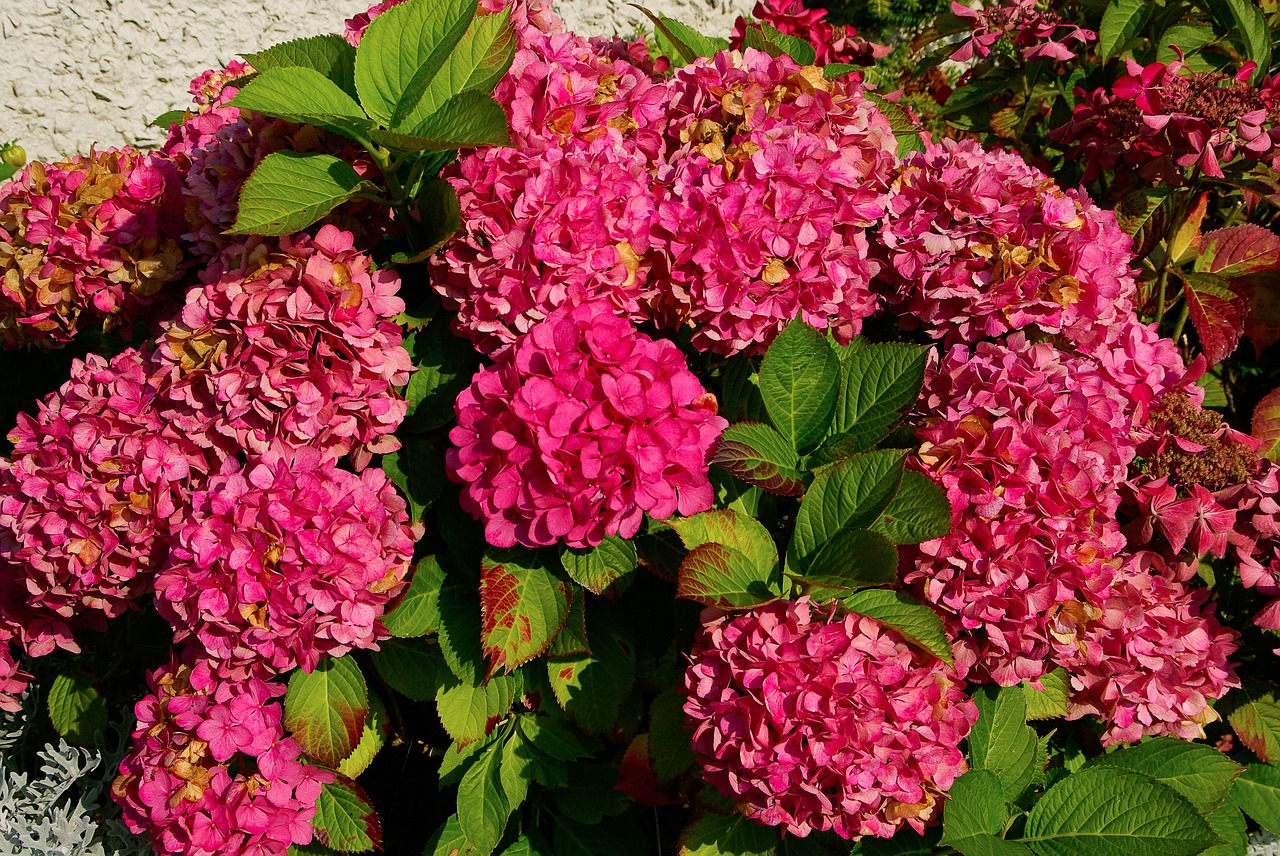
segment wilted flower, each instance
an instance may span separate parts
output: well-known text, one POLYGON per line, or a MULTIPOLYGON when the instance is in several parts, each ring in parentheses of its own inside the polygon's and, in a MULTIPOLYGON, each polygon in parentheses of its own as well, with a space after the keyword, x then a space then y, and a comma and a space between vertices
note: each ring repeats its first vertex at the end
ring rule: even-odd
POLYGON ((1074 58, 1074 48, 1086 46, 1098 38, 1095 32, 1067 22, 1053 9, 1038 8, 1036 0, 990 0, 981 4, 979 8, 972 8, 953 0, 951 10, 958 17, 969 22, 970 34, 950 56, 953 61, 966 62, 975 58, 985 58, 1002 38, 1008 38, 1011 45, 1027 60, 1043 58, 1070 60, 1074 58))
POLYGON ((484 522, 486 539, 495 546, 565 544, 572 547, 597 546, 607 534, 628 538, 636 533, 646 512, 654 519, 708 510, 714 497, 708 477, 708 460, 726 421, 716 415, 716 401, 689 370, 681 352, 667 340, 653 341, 599 303, 558 311, 496 357, 494 366, 480 370, 455 403, 458 425, 449 432, 453 447, 446 456, 450 476, 464 485, 462 507, 484 522))
POLYGON ((366 469, 360 476, 340 469, 315 449, 283 450, 274 448, 240 468, 229 464, 198 493, 167 563, 155 580, 157 609, 174 625, 177 642, 194 636, 222 677, 262 676, 300 666, 309 672, 323 656, 342 656, 354 648, 372 648, 387 634, 378 622, 387 603, 399 591, 413 550, 405 503, 380 469, 366 469))
POLYGON ((897 632, 866 616, 836 614, 803 598, 794 602, 777 602, 737 616, 707 609, 685 676, 685 715, 693 731, 693 750, 707 780, 729 798, 742 804, 751 818, 802 837, 828 829, 847 839, 865 836, 890 837, 906 824, 919 831, 937 818, 941 799, 967 767, 959 746, 979 716, 951 667, 908 646, 897 632))
POLYGON ((0 340, 7 349, 30 344, 45 347, 70 341, 80 331, 96 324, 105 329, 130 325, 166 284, 175 279, 184 257, 176 239, 182 230, 179 174, 166 159, 127 149, 109 150, 52 164, 32 162, 11 182, 0 186, 0 340))

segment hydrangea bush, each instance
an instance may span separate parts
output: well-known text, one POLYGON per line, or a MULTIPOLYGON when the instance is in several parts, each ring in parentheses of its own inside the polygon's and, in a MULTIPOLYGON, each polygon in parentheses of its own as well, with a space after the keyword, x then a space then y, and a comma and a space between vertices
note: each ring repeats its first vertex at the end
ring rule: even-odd
POLYGON ((0 748, 4 771, 47 761, 50 781, 84 778, 114 753, 111 786, 36 785, 11 775, 0 837, 61 852, 300 856, 379 851, 444 856, 1027 854, 1033 856, 1244 854, 1251 833, 1280 829, 1280 274, 1276 9, 1241 1, 1074 4, 1013 0, 863 14, 871 23, 922 21, 917 33, 859 32, 846 17, 793 0, 763 0, 727 34, 705 34, 659 14, 636 40, 571 33, 542 0, 387 0, 348 21, 343 32, 278 45, 199 75, 159 151, 107 150, 48 164, 5 146, 10 181, 0 185, 0 332, 9 436, 0 467, 0 709, 31 724, 0 748))

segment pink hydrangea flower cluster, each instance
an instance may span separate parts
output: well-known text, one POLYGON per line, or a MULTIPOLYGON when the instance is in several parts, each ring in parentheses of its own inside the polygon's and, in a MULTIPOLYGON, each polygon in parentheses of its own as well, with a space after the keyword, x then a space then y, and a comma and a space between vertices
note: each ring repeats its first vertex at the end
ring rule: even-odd
POLYGON ((131 348, 109 361, 95 354, 74 363, 70 380, 43 401, 35 418, 22 413, 11 437, 14 452, 0 463, 0 555, 21 577, 30 608, 52 612, 71 624, 102 627, 104 619, 120 616, 146 589, 165 558, 171 528, 182 520, 192 489, 210 466, 196 446, 168 430, 153 407, 156 391, 148 379, 148 359, 131 348))
MULTIPOLYGON (((550 0, 480 0, 477 15, 496 14, 509 8, 511 12, 511 21, 516 31, 518 39, 523 40, 533 31, 549 34, 561 32, 564 24, 552 10, 550 0)), ((358 46, 370 23, 388 10, 400 4, 406 0, 383 0, 349 19, 345 23, 343 36, 351 45, 358 46)))
POLYGON ((399 448, 392 434, 406 415, 407 404, 395 389, 407 382, 412 363, 401 345, 402 329, 391 320, 405 308, 398 295, 399 278, 393 271, 374 271, 369 257, 355 250, 352 235, 327 224, 312 237, 304 233, 274 242, 253 241, 227 248, 202 275, 206 286, 190 290, 181 315, 169 324, 156 356, 164 376, 161 414, 200 445, 234 455, 241 450, 262 453, 275 442, 297 448, 313 447, 334 458, 349 455, 357 470, 366 466, 372 456, 399 448))
POLYGON ((169 226, 180 219, 179 177, 167 159, 127 149, 109 150, 52 164, 32 162, 11 182, 0 186, 0 344, 9 349, 33 344, 44 348, 70 341, 79 331, 96 324, 105 329, 130 325, 165 285, 175 279, 183 263, 183 252, 169 226))
POLYGON ((1204 738, 1204 725, 1221 718, 1210 704, 1238 684, 1229 661, 1236 649, 1237 632, 1219 625, 1206 591, 1182 583, 1156 554, 1143 551, 1127 557, 1110 585, 1088 600, 1065 605, 1053 617, 1054 660, 1072 676, 1068 719, 1096 716, 1108 725, 1102 736, 1104 745, 1137 741, 1147 735, 1167 735, 1189 740, 1204 738))
POLYGON ((463 508, 485 522, 485 538, 495 546, 566 544, 574 548, 598 545, 607 534, 628 538, 636 533, 646 512, 656 520, 710 509, 714 495, 708 477, 708 459, 727 421, 716 415, 716 402, 688 369, 683 355, 670 341, 650 339, 599 302, 558 311, 496 357, 495 364, 478 372, 456 401, 457 426, 452 429, 446 460, 450 476, 465 486, 460 498, 463 508))
POLYGON ((166 565, 155 580, 157 609, 176 627, 178 643, 194 636, 221 676, 282 673, 298 666, 310 672, 323 656, 341 656, 356 648, 372 648, 387 634, 378 621, 386 605, 401 588, 413 547, 405 503, 380 469, 366 469, 360 476, 340 469, 315 449, 285 450, 273 448, 241 467, 225 466, 196 496, 166 565))
POLYGON ((827 81, 817 68, 801 68, 790 59, 748 49, 745 54, 720 53, 677 72, 670 103, 672 150, 657 179, 670 190, 661 201, 657 228, 668 253, 669 282, 650 301, 658 322, 692 324, 694 346, 721 354, 760 353, 797 314, 817 329, 830 330, 839 342, 849 341, 879 305, 869 286, 881 265, 869 258, 867 231, 884 216, 889 186, 896 164, 896 140, 886 119, 850 78, 827 81))
POLYGON ((1081 592, 1107 585, 1112 568, 1103 561, 1122 550, 1125 542, 1114 519, 1120 500, 1116 486, 1125 479, 1133 455, 1127 402, 1091 360, 1064 352, 1047 343, 1034 344, 1017 332, 1004 344, 956 345, 928 375, 920 409, 925 419, 917 465, 945 490, 952 507, 953 530, 948 536, 924 543, 904 580, 942 610, 956 645, 958 669, 972 679, 1009 685, 1044 674, 1051 647, 1050 616, 1053 606, 1079 599, 1081 592))
POLYGON ((464 231, 432 264, 432 284, 455 313, 454 330, 488 354, 507 346, 558 307, 607 299, 621 316, 644 320, 640 301, 655 265, 652 231, 656 211, 650 163, 660 150, 665 89, 628 60, 604 57, 575 35, 551 36, 517 52, 512 68, 494 93, 508 107, 517 146, 474 151, 445 172, 460 196, 464 231))
MULTIPOLYGON (((755 20, 770 25, 785 35, 794 36, 804 40, 814 47, 816 52, 816 65, 821 66, 833 63, 868 66, 890 53, 891 48, 870 42, 857 36, 857 30, 850 26, 834 25, 827 20, 828 10, 820 7, 806 8, 802 0, 758 0, 751 12, 755 20)), ((744 17, 738 17, 733 31, 731 45, 734 50, 743 50, 748 22, 744 17)))
POLYGON ((1097 40, 1096 33, 1068 22, 1052 9, 1039 8, 1038 0, 997 0, 981 4, 981 8, 972 8, 954 0, 950 9, 958 17, 968 22, 971 31, 951 55, 950 60, 961 62, 987 57, 998 42, 1005 38, 1027 60, 1044 59, 1073 60, 1075 50, 1097 40))
POLYGON ((1132 239, 1119 227, 1114 212, 1100 210, 1081 191, 1060 189, 1052 179, 1012 152, 984 150, 975 140, 944 140, 905 160, 881 235, 894 287, 888 296, 903 326, 917 326, 948 344, 974 341, 1029 327, 1064 336, 1079 344, 1089 344, 1133 317, 1132 239))
POLYGON ((1184 171, 1195 167, 1209 177, 1223 177, 1222 166, 1237 157, 1266 161, 1273 167, 1280 159, 1280 77, 1270 77, 1257 88, 1248 82, 1256 66, 1247 62, 1235 76, 1215 71, 1192 72, 1180 61, 1141 65, 1127 58, 1128 74, 1117 78, 1109 93, 1104 87, 1090 92, 1077 88, 1078 101, 1070 122, 1049 134, 1056 141, 1069 146, 1068 155, 1084 162, 1086 181, 1122 166, 1149 181, 1162 181, 1177 185, 1185 182, 1184 171))
POLYGON ((863 836, 891 837, 905 825, 922 832, 955 779, 968 769, 959 747, 979 716, 954 671, 937 659, 909 647, 897 632, 866 616, 836 614, 803 598, 795 602, 778 602, 736 616, 707 609, 685 676, 685 713, 693 732, 693 749, 707 781, 745 808, 750 817, 798 836, 829 830, 849 840, 863 836))
POLYGON ((176 660, 148 676, 149 694, 134 706, 137 719, 130 752, 124 759, 111 793, 123 809, 125 823, 133 832, 147 835, 158 853, 188 856, 284 856, 292 844, 305 845, 313 839, 312 817, 323 785, 335 780, 332 771, 302 763, 299 743, 283 734, 281 705, 276 699, 285 693, 285 686, 256 679, 233 681, 218 678, 205 663, 194 663, 190 659, 176 660))

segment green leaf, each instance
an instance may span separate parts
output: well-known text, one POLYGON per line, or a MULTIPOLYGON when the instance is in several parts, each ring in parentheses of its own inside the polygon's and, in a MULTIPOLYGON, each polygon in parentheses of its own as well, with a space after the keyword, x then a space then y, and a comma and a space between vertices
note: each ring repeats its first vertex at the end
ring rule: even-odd
POLYGON ((799 496, 805 491, 798 454, 788 441, 773 427, 759 423, 743 422, 728 427, 720 437, 711 464, 720 466, 739 479, 774 494, 789 496, 799 496))
POLYGON ((387 685, 402 695, 417 701, 429 701, 435 698, 441 684, 450 681, 450 674, 444 662, 440 647, 431 640, 418 638, 406 639, 393 638, 380 642, 378 651, 372 653, 371 659, 375 668, 387 685))
POLYGON ((1231 792, 1233 784, 1244 771, 1243 767, 1210 746, 1167 737, 1153 737, 1140 744, 1127 747, 1091 760, 1088 766, 1102 765, 1130 769, 1150 775, 1178 792, 1194 805, 1201 814, 1207 815, 1221 806, 1231 792))
POLYGON ((366 136, 374 127, 357 102, 346 92, 319 72, 308 68, 278 68, 259 73, 243 86, 232 100, 230 106, 295 123, 319 126, 354 139, 366 136))
POLYGON ((503 745, 496 743, 489 747, 464 775, 458 789, 458 815, 460 830, 472 846, 484 853, 492 852, 501 840, 512 809, 502 784, 501 777, 503 745))
POLYGON ((721 415, 731 422, 758 422, 768 417, 759 388, 759 377, 750 359, 738 357, 728 361, 723 373, 720 399, 721 415))
POLYGON ((904 452, 886 449, 839 461, 819 473, 806 493, 796 517, 795 532, 788 548, 788 571, 803 575, 813 557, 842 530, 863 529, 874 523, 894 498, 902 481, 904 452))
POLYGON ((903 475, 899 489, 881 515, 869 528, 885 536, 893 544, 915 544, 945 536, 951 530, 951 509, 945 493, 928 476, 912 471, 906 471, 903 475))
POLYGON ((369 697, 365 679, 353 657, 324 658, 310 674, 296 669, 290 677, 284 703, 284 724, 307 755, 330 767, 335 767, 351 754, 360 740, 369 710, 369 697))
MULTIPOLYGON (((654 24, 656 33, 660 34, 664 41, 664 46, 674 49, 675 55, 686 64, 690 64, 700 57, 711 57, 720 51, 729 48, 729 42, 724 39, 705 36, 693 28, 665 16, 659 16, 641 6, 631 4, 650 19, 654 24)), ((678 63, 672 62, 673 68, 678 67, 678 63)))
POLYGON ((828 79, 838 79, 863 70, 863 67, 839 62, 826 64, 823 68, 824 77, 828 79))
POLYGON ((1256 2, 1249 0, 1223 0, 1230 12, 1236 27, 1232 35, 1236 36, 1245 49, 1246 56, 1257 64, 1250 79, 1257 86, 1270 70, 1272 51, 1271 31, 1266 19, 1256 2))
POLYGON ((502 550, 493 549, 486 553, 481 564, 480 594, 482 614, 481 638, 484 655, 490 660, 491 671, 501 669, 508 673, 546 651, 567 620, 569 609, 569 583, 553 571, 539 554, 526 549, 502 550))
POLYGON ((536 831, 531 831, 519 836, 510 846, 503 850, 501 856, 553 856, 552 852, 536 831))
POLYGON ((415 637, 438 631, 440 624, 439 595, 446 575, 434 555, 423 559, 416 565, 407 590, 393 609, 383 616, 382 623, 394 637, 415 637))
POLYGON ((564 761, 573 761, 590 754, 590 750, 577 733, 564 722, 550 717, 527 714, 519 716, 519 726, 528 743, 540 751, 553 758, 564 761))
POLYGON ((1105 61, 1119 54, 1123 49, 1144 27, 1153 7, 1147 0, 1111 0, 1104 13, 1098 33, 1097 49, 1101 60, 1105 61))
POLYGON ((999 778, 992 772, 985 770, 971 770, 954 782, 949 792, 943 819, 944 826, 941 844, 953 848, 966 856, 1002 856, 1006 854, 1031 854, 1026 845, 1019 842, 1006 841, 1001 838, 1009 814, 999 778))
POLYGON ((443 313, 430 322, 425 329, 412 332, 405 340, 404 347, 409 353, 416 369, 403 391, 409 406, 405 423, 413 431, 430 431, 443 426, 454 419, 454 402, 459 392, 469 384, 478 366, 477 356, 473 348, 450 332, 448 318, 443 313))
POLYGON ((676 688, 668 688, 657 696, 650 707, 649 728, 649 754, 654 773, 659 782, 670 782, 693 766, 694 760, 691 745, 691 733, 685 726, 683 706, 686 697, 682 691, 676 688))
POLYGON ((793 320, 772 344, 764 356, 759 375, 760 388, 770 419, 796 451, 804 453, 814 448, 826 433, 836 406, 840 377, 840 362, 825 336, 800 320, 793 320))
POLYGON ((843 529, 823 545, 808 563, 803 573, 799 574, 789 570, 789 574, 807 582, 826 588, 849 590, 896 583, 898 567, 898 552, 894 545, 881 534, 865 529, 843 529))
POLYGON ((474 856, 475 850, 462 832, 458 818, 456 814, 450 816, 444 825, 436 831, 428 842, 423 852, 423 856, 474 856))
POLYGON ((360 739, 354 751, 338 765, 337 770, 341 775, 351 779, 357 778, 367 769, 384 745, 386 736, 389 730, 389 724, 384 704, 376 694, 370 693, 370 707, 360 739))
POLYGON ((1156 61, 1168 64, 1180 59, 1178 53, 1174 48, 1180 49, 1189 67, 1196 71, 1210 70, 1208 66, 1201 59, 1199 67, 1195 67, 1193 54, 1205 47, 1216 42, 1218 38, 1211 27, 1192 23, 1180 23, 1167 28, 1158 41, 1156 52, 1156 61))
POLYGON ((1264 762, 1280 761, 1280 705, 1274 693, 1247 683, 1228 697, 1230 708, 1226 718, 1243 744, 1264 762))
POLYGON ((1248 844, 1248 825, 1240 809, 1229 800, 1218 809, 1205 816, 1214 832, 1223 842, 1204 851, 1200 856, 1247 856, 1248 844))
POLYGON ((601 856, 606 853, 620 856, 634 852, 625 839, 619 839, 599 826, 582 824, 560 818, 555 823, 553 838, 553 852, 558 856, 601 856))
POLYGON ((753 563, 770 571, 777 565, 779 559, 776 545, 768 531, 758 520, 730 510, 713 510, 685 518, 673 518, 669 522, 688 551, 709 543, 722 544, 731 547, 747 556, 753 563))
POLYGON ((418 525, 429 507, 434 503, 439 494, 445 479, 443 462, 432 444, 424 437, 408 436, 402 442, 402 448, 382 456, 381 467, 407 500, 411 525, 418 525))
POLYGON ((1123 197, 1115 207, 1120 228, 1134 239, 1134 254, 1144 258, 1166 235, 1176 196, 1173 187, 1148 187, 1137 189, 1123 197))
POLYGON ((510 711, 522 682, 517 672, 513 675, 495 675, 482 686, 473 686, 457 681, 445 679, 436 695, 437 713, 445 730, 456 743, 465 744, 479 740, 486 736, 510 711))
POLYGON ((784 53, 801 66, 810 66, 816 62, 816 52, 813 46, 805 40, 791 35, 785 34, 773 26, 762 22, 759 26, 769 44, 775 45, 784 53))
POLYGON ((323 217, 339 205, 366 189, 374 189, 372 185, 362 179, 347 162, 329 155, 279 151, 266 157, 252 173, 242 189, 238 216, 229 234, 248 235, 284 235, 300 231, 323 217))
POLYGON ((285 42, 255 53, 245 55, 246 61, 259 73, 286 68, 304 68, 316 71, 348 93, 355 95, 354 69, 356 50, 340 35, 328 34, 285 42))
POLYGON ((96 735, 106 732, 108 717, 105 701, 94 687, 92 678, 78 671, 60 673, 55 677, 48 693, 47 708, 54 727, 58 734, 72 743, 92 746, 96 735))
POLYGON ((1100 766, 1085 768, 1064 778, 1041 797, 1029 814, 1023 838, 1039 856, 1190 856, 1217 842, 1217 836, 1191 803, 1171 788, 1146 775, 1128 770, 1100 766))
MULTIPOLYGON (((185 110, 170 110, 158 116, 149 122, 149 126, 167 130, 174 124, 178 124, 184 121, 187 115, 185 110)), ((0 180, 4 180, 16 172, 17 168, 6 165, 0 166, 0 180), (4 169, 14 170, 7 175, 2 174, 4 169)))
POLYGON ((355 59, 355 80, 361 103, 367 113, 392 128, 414 109, 454 49, 469 29, 476 12, 477 0, 411 0, 388 10, 373 21, 362 38, 355 59))
POLYGON ((397 264, 418 262, 429 258, 446 245, 461 229, 461 204, 456 190, 449 181, 437 177, 426 180, 416 195, 416 206, 423 223, 421 241, 424 248, 413 256, 403 253, 393 254, 392 261, 397 264))
POLYGON ((511 141, 507 115, 503 108, 489 93, 470 89, 452 97, 437 110, 414 126, 405 136, 413 141, 386 134, 374 134, 375 139, 385 140, 389 146, 405 151, 439 151, 478 146, 508 146, 511 141))
POLYGON ((868 450, 887 435, 918 398, 930 347, 890 343, 864 348, 850 355, 841 365, 841 380, 832 429, 832 434, 851 434, 860 440, 861 450, 868 450))
POLYGON ((316 812, 312 821, 317 837, 322 844, 340 852, 358 853, 381 849, 382 839, 381 824, 376 812, 364 792, 353 782, 341 780, 324 785, 316 804, 316 812))
POLYGON ((1036 771, 1038 734, 1027 723, 1026 695, 1020 686, 1005 688, 984 686, 975 690, 973 697, 979 711, 979 717, 968 737, 968 755, 971 768, 991 771, 1000 779, 1006 801, 1014 801, 1031 785, 1036 771))
POLYGON ((510 23, 510 10, 504 10, 500 13, 475 17, 467 31, 424 92, 420 101, 405 117, 400 126, 412 129, 439 109, 454 95, 469 90, 490 92, 509 67, 516 51, 516 34, 510 23))
POLYGON ((775 599, 780 595, 775 572, 778 561, 777 548, 767 530, 756 520, 731 510, 715 510, 670 522, 689 552, 681 563, 677 577, 677 595, 708 605, 728 609, 752 607, 775 599))
POLYGON ((1250 765, 1236 781, 1232 796, 1235 803, 1261 826, 1273 833, 1280 835, 1280 767, 1273 764, 1255 764, 1250 765))
POLYGON ((613 725, 622 703, 629 693, 635 677, 634 650, 614 622, 594 612, 588 619, 588 629, 592 644, 592 653, 548 661, 547 669, 554 696, 561 707, 587 731, 595 733, 605 732, 613 725))
POLYGON ((1028 681, 1022 682, 1026 703, 1028 721, 1060 718, 1067 715, 1070 690, 1070 678, 1065 669, 1057 668, 1041 676, 1039 681, 1043 689, 1037 689, 1028 681))
POLYGON ((949 664, 954 664, 953 654, 941 619, 931 608, 897 591, 886 589, 867 589, 847 595, 841 599, 846 608, 853 612, 873 618, 885 625, 893 628, 909 642, 925 650, 949 664))
POLYGON ((681 834, 678 853, 682 856, 772 856, 776 851, 779 841, 778 831, 760 825, 740 815, 728 816, 713 814, 706 814, 691 823, 681 834))
POLYGON ((614 536, 606 536, 603 542, 594 548, 563 548, 560 553, 560 561, 571 578, 585 588, 596 594, 601 594, 618 580, 633 573, 637 567, 637 555, 635 547, 631 541, 614 536))
POLYGON ((479 685, 487 671, 481 640, 481 610, 478 593, 478 581, 473 583, 459 575, 447 575, 445 585, 441 588, 439 599, 441 621, 438 636, 442 652, 451 672, 459 679, 472 685, 479 685))
POLYGON ((905 158, 909 153, 925 151, 925 145, 920 136, 922 129, 902 105, 890 101, 870 91, 864 93, 869 96, 888 120, 898 146, 898 158, 905 158))
POLYGON ((572 592, 568 615, 565 625, 547 650, 546 656, 553 658, 571 656, 590 653, 589 638, 586 631, 585 590, 575 587, 572 592))

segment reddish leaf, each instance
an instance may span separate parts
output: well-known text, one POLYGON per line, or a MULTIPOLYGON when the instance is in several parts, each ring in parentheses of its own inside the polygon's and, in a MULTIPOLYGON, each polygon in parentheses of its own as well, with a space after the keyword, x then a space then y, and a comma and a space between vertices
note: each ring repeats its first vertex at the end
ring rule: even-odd
POLYGON ((1252 416, 1252 435, 1263 443, 1262 454, 1270 460, 1280 463, 1280 387, 1261 399, 1252 416))
POLYGON ((1194 266, 1195 271, 1216 274, 1226 277, 1233 277, 1245 274, 1280 269, 1280 237, 1265 228, 1252 224, 1245 224, 1209 232, 1202 237, 1194 266))
POLYGON ((1246 299, 1249 309, 1245 322, 1244 331, 1254 345, 1255 353, 1259 354, 1270 345, 1280 341, 1280 272, 1269 271, 1250 275, 1232 281, 1232 287, 1246 299))
POLYGON ((616 789, 640 803, 651 806, 657 806, 680 803, 681 799, 671 788, 663 788, 659 783, 651 764, 648 746, 649 742, 649 734, 639 734, 630 744, 619 766, 616 789))
POLYGON ((739 479, 771 493, 787 496, 800 496, 805 488, 800 474, 798 455, 785 438, 770 426, 750 422, 731 425, 720 437, 712 463, 720 466, 739 479))
POLYGON ((1169 188, 1145 188, 1129 194, 1121 200, 1116 209, 1120 227, 1135 240, 1133 250, 1138 257, 1145 257, 1166 234, 1172 207, 1173 191, 1169 188))
POLYGON ((1230 707, 1226 717, 1242 743, 1263 761, 1272 762, 1280 761, 1280 706, 1274 694, 1247 684, 1234 694, 1235 701, 1230 707))
POLYGON ((507 673, 546 651, 567 621, 569 611, 570 585, 528 551, 509 550, 487 552, 481 564, 482 643, 484 655, 491 661, 490 674, 501 667, 507 673))
POLYGON ((341 852, 365 852, 382 849, 382 830, 380 820, 368 796, 356 782, 341 776, 334 782, 323 786, 316 805, 316 812, 312 822, 317 838, 321 844, 341 852))
POLYGON ((1180 265, 1189 259, 1191 254, 1195 252, 1199 245, 1201 238, 1199 230, 1207 212, 1208 192, 1201 194, 1183 222, 1178 227, 1170 239, 1169 246, 1169 257, 1180 265))
POLYGON ((1226 279, 1215 274, 1193 273, 1184 273, 1184 296, 1188 303, 1190 317, 1200 338, 1202 349, 1209 366, 1216 364, 1234 351, 1243 332, 1244 319, 1248 308, 1245 300, 1232 291, 1226 279))
POLYGON ((762 567, 737 550, 719 543, 704 543, 691 551, 680 566, 677 583, 677 596, 725 610, 748 609, 777 599, 778 595, 771 583, 772 569, 762 567))

